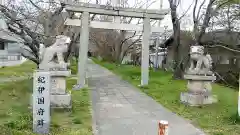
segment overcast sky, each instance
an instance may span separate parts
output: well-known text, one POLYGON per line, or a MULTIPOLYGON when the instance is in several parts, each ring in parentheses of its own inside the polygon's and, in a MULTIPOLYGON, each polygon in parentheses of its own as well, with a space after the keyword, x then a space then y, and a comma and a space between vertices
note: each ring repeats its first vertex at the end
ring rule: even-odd
MULTIPOLYGON (((181 0, 180 6, 179 4, 177 11, 178 9, 178 15, 181 16, 186 13, 185 17, 181 18, 184 23, 181 23, 185 25, 181 27, 184 29, 185 29, 191 30, 192 28, 192 15, 194 0, 181 0)), ((166 16, 164 20, 162 20, 161 25, 162 26, 168 26, 169 29, 173 28, 172 27, 171 18, 170 14, 166 16)), ((159 4, 160 6, 160 0, 157 0, 156 4, 153 4, 150 8, 156 9, 160 7, 159 4)), ((163 0, 163 9, 169 8, 169 4, 168 0, 163 0)), ((200 3, 204 0, 198 0, 199 2, 198 6, 199 4, 200 6, 200 3)), ((208 0, 206 0, 205 5, 210 1, 208 0)))
MULTIPOLYGON (((182 21, 181 25, 182 29, 186 29, 191 30, 192 28, 192 23, 193 25, 192 18, 192 14, 194 3, 192 3, 196 0, 180 0, 180 3, 177 9, 178 13, 178 16, 182 16, 183 14, 187 14, 180 20, 182 21)), ((137 1, 149 1, 148 4, 155 2, 148 8, 151 9, 159 9, 160 7, 160 2, 161 0, 128 0, 128 2, 130 5, 134 5, 137 1)), ((167 29, 172 29, 172 25, 170 13, 166 16, 165 15, 165 19, 161 21, 161 27, 166 26, 169 28, 167 29)), ((163 3, 163 9, 169 9, 169 1, 167 0, 162 0, 163 3)), ((199 7, 199 6, 204 0, 198 0, 198 4, 197 7, 199 7)), ((204 4, 203 8, 209 1, 210 0, 205 0, 205 4, 204 4)), ((104 3, 105 0, 100 0, 104 3)), ((93 1, 95 0, 91 0, 93 1)))
MULTIPOLYGON (((181 16, 187 11, 188 11, 185 16, 181 21, 184 22, 182 26, 180 26, 184 29, 188 29, 188 30, 192 29, 192 20, 191 22, 192 17, 193 1, 195 0, 180 0, 181 2, 178 7, 178 15, 181 16), (188 8, 191 7, 190 9, 188 8), (187 16, 189 17, 186 17, 187 16)), ((160 7, 160 2, 161 0, 127 0, 130 5, 133 5, 138 2, 143 1, 148 1, 148 5, 149 4, 153 2, 155 3, 148 8, 151 9, 159 9, 160 7)), ((165 15, 165 19, 161 21, 161 27, 166 26, 169 28, 167 29, 172 29, 172 26, 171 17, 169 13, 166 17, 165 15)), ((169 8, 169 4, 168 0, 162 0, 163 3, 163 9, 167 9, 169 8)), ((95 0, 78 0, 81 1, 92 1, 89 3, 95 3, 95 0)), ((105 2, 109 0, 98 0, 101 1, 101 4, 107 3, 105 2)), ((199 4, 198 5, 200 5, 200 3, 204 0, 198 0, 199 4)), ((6 2, 8 0, 0 0, 0 2, 3 1, 1 2, 5 1, 6 2)), ((210 2, 208 1, 210 0, 206 0, 205 4, 206 3, 210 2)), ((15 1, 19 2, 22 0, 15 0, 15 1)), ((122 1, 124 0, 119 0, 122 1)), ((145 6, 144 8, 146 8, 145 6)))
MULTIPOLYGON (((191 30, 192 28, 192 23, 191 19, 192 17, 193 5, 195 0, 180 0, 180 3, 177 9, 178 11, 178 15, 181 16, 186 13, 186 16, 181 20, 185 23, 180 23, 183 24, 184 24, 184 26, 182 25, 182 29, 186 29, 191 30), (187 15, 189 17, 186 17, 187 15), (187 10, 187 14, 186 12, 187 10)), ((127 0, 130 7, 134 5, 139 2, 148 1, 148 4, 153 3, 149 8, 150 9, 159 9, 160 7, 160 2, 161 0, 127 0)), ((172 26, 171 17, 169 13, 165 18, 166 19, 162 20, 161 25, 162 27, 167 25, 168 29, 172 29, 172 26)), ((169 7, 169 1, 167 0, 162 0, 163 3, 163 9, 168 9, 169 7)), ((108 0, 100 0, 102 5, 106 3, 106 1, 110 1, 108 0)), ((204 0, 198 0, 199 4, 198 5, 200 5, 200 3, 204 0)), ((89 0, 92 2, 90 3, 95 3, 95 0, 89 0)), ((210 0, 206 0, 205 4, 206 3, 210 2, 208 1, 210 0)), ((81 0, 84 1, 86 0, 81 0)), ((119 0, 122 1, 124 0, 119 0)), ((145 8, 147 7, 142 7, 145 8)), ((113 1, 115 0, 111 0, 113 1)))

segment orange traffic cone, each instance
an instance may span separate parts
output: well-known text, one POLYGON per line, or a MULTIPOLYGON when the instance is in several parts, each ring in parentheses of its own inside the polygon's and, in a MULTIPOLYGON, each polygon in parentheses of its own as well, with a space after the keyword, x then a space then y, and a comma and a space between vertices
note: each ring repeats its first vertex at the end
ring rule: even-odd
POLYGON ((161 120, 158 125, 158 135, 168 135, 168 121, 161 120))

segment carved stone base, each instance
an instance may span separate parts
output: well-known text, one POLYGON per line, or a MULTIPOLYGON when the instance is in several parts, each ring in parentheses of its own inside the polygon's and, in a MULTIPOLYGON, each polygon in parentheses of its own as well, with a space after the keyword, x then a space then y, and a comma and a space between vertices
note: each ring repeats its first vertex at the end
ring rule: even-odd
POLYGON ((187 72, 186 73, 190 75, 206 75, 210 76, 214 73, 211 71, 208 70, 210 69, 201 69, 200 71, 192 70, 187 70, 187 72))
POLYGON ((192 80, 205 81, 212 81, 216 80, 216 76, 214 76, 210 75, 212 76, 206 75, 207 76, 203 75, 197 75, 185 74, 184 77, 184 79, 188 80, 192 80))
POLYGON ((216 76, 207 76, 191 75, 184 75, 184 78, 188 80, 187 87, 188 93, 191 93, 196 95, 200 95, 204 94, 205 96, 210 95, 211 95, 212 87, 212 81, 216 79, 216 76))
POLYGON ((66 93, 66 88, 67 90, 66 83, 66 77, 64 76, 55 76, 57 75, 51 77, 51 94, 57 94, 61 95, 66 93))
POLYGON ((192 106, 198 106, 203 105, 216 103, 217 101, 217 97, 214 95, 205 96, 201 94, 195 94, 187 92, 182 92, 180 96, 180 99, 182 103, 192 106))
MULTIPOLYGON (((62 71, 48 71, 50 72, 50 76, 62 76, 67 77, 71 75, 71 71, 69 70, 64 70, 62 71)), ((46 70, 37 69, 39 70, 35 70, 35 72, 45 71, 46 70)))
POLYGON ((69 94, 66 94, 62 95, 52 95, 50 96, 51 100, 51 108, 71 108, 71 95, 69 94))
POLYGON ((39 64, 39 68, 40 70, 51 71, 66 71, 69 65, 69 63, 63 63, 59 64, 57 63, 52 62, 45 64, 46 63, 39 64))
MULTIPOLYGON (((68 108, 66 109, 72 108, 71 97, 71 95, 67 93, 68 94, 60 95, 50 95, 50 107, 53 108, 61 108, 63 109, 68 108)), ((32 105, 32 100, 33 96, 31 96, 30 105, 31 107, 32 105)))

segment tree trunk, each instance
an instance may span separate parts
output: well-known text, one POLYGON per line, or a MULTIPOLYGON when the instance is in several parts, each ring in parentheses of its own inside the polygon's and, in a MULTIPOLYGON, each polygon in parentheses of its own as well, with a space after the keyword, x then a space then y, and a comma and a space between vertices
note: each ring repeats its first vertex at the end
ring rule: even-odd
POLYGON ((125 37, 126 31, 122 30, 120 32, 120 42, 121 40, 120 44, 115 44, 118 46, 115 46, 115 54, 116 52, 115 57, 115 61, 119 64, 121 64, 122 61, 124 56, 123 56, 122 52, 123 52, 124 43, 121 43, 124 41, 125 37))
POLYGON ((201 42, 201 40, 202 38, 205 33, 207 28, 209 24, 209 22, 211 18, 214 11, 213 12, 212 7, 213 5, 215 0, 210 0, 207 6, 206 12, 204 16, 203 24, 201 26, 200 31, 196 40, 196 42, 199 46, 201 42))
POLYGON ((176 39, 174 41, 174 53, 175 51, 174 56, 174 65, 173 70, 174 68, 174 73, 173 78, 176 79, 180 79, 182 78, 183 70, 183 65, 181 61, 182 61, 180 51, 180 45, 179 47, 180 41, 180 31, 179 29, 176 33, 176 37, 175 37, 176 39))
POLYGON ((172 1, 170 2, 171 14, 172 22, 174 34, 173 36, 174 36, 173 48, 174 50, 174 65, 173 70, 174 68, 174 73, 173 78, 176 79, 181 79, 182 77, 182 72, 183 72, 181 68, 181 63, 180 46, 180 24, 179 20, 177 16, 177 7, 176 3, 173 3, 172 1))

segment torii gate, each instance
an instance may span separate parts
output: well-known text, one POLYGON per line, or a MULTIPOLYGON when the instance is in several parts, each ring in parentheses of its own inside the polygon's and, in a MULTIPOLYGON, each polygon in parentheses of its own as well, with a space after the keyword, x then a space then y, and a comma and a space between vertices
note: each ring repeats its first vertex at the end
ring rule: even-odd
POLYGON ((77 19, 66 19, 65 25, 81 26, 80 46, 79 53, 78 73, 79 77, 78 79, 77 90, 85 85, 86 70, 87 60, 87 56, 89 40, 89 26, 93 28, 113 29, 118 30, 142 31, 143 31, 142 49, 141 70, 141 86, 148 85, 149 75, 149 41, 151 32, 163 32, 165 28, 155 27, 151 27, 150 23, 150 19, 160 20, 164 19, 164 17, 169 11, 168 9, 162 10, 149 10, 143 9, 127 8, 123 8, 119 7, 119 0, 114 0, 114 6, 109 6, 94 4, 85 3, 81 2, 74 2, 67 0, 65 2, 65 8, 67 12, 71 12, 82 13, 81 20, 77 19), (115 16, 114 22, 105 22, 91 21, 89 22, 90 14, 106 15, 115 16), (120 23, 120 17, 126 17, 143 18, 143 26, 139 25, 129 24, 120 23))

